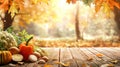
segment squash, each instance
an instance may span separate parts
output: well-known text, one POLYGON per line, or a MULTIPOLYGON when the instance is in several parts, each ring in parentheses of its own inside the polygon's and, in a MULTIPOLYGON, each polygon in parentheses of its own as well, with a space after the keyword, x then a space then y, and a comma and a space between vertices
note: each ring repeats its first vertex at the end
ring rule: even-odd
POLYGON ((3 49, 1 50, 8 50, 9 48, 15 46, 13 47, 17 47, 17 43, 15 39, 12 34, 11 34, 6 31, 1 31, 0 34, 0 44, 1 44, 3 49))
POLYGON ((12 55, 10 51, 0 51, 0 65, 9 63, 9 61, 10 63, 12 59, 12 55))

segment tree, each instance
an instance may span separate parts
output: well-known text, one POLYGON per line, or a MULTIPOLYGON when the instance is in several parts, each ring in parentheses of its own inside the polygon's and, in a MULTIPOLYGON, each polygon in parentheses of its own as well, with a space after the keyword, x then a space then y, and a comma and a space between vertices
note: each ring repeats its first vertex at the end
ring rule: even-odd
POLYGON ((77 41, 80 39, 82 39, 80 30, 79 25, 79 3, 77 3, 76 12, 76 13, 75 17, 76 15, 75 20, 75 29, 76 33, 77 41))
MULTIPOLYGON (((16 15, 18 15, 18 13, 22 11, 24 9, 25 5, 25 1, 28 1, 26 0, 0 0, 0 9, 4 14, 4 16, 0 15, 0 17, 4 25, 3 27, 5 27, 2 29, 6 30, 9 26, 11 26, 13 22, 16 15)), ((29 0, 32 5, 37 4, 38 2, 40 2, 38 3, 43 2, 47 4, 48 1, 46 0, 29 0)))

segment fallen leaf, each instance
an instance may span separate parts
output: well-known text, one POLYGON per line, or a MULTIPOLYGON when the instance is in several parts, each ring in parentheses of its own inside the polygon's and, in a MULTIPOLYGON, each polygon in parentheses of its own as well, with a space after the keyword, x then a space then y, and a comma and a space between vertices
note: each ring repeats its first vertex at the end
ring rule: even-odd
POLYGON ((44 67, 53 67, 53 66, 49 64, 45 64, 44 67))
POLYGON ((112 64, 104 64, 99 67, 116 67, 112 64))
POLYGON ((95 55, 98 57, 101 58, 103 57, 103 54, 99 53, 95 55))
POLYGON ((92 61, 93 59, 94 58, 91 57, 87 58, 87 61, 92 61))
POLYGON ((70 62, 65 63, 57 61, 54 63, 59 64, 65 66, 65 67, 70 66, 70 62))
POLYGON ((116 64, 118 63, 118 60, 112 60, 111 63, 116 64))

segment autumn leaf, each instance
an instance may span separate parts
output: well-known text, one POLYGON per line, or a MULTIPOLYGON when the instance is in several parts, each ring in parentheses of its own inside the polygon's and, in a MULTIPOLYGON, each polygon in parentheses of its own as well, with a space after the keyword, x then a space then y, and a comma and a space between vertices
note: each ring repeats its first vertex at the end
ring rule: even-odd
POLYGON ((70 66, 70 62, 65 63, 56 61, 55 63, 58 64, 65 66, 65 67, 70 66))
POLYGON ((110 2, 111 2, 113 6, 118 7, 116 8, 120 9, 120 5, 117 1, 116 3, 115 0, 111 0, 110 2))
POLYGON ((99 67, 116 67, 112 64, 104 64, 99 67))
POLYGON ((105 16, 110 17, 110 14, 111 10, 108 4, 107 3, 103 3, 103 12, 107 15, 105 16))
POLYGON ((76 0, 72 0, 72 3, 76 3, 76 0))
POLYGON ((91 57, 87 58, 87 61, 92 61, 93 59, 94 58, 91 57))
POLYGON ((9 13, 11 13, 11 17, 14 17, 17 12, 18 14, 18 10, 16 4, 13 2, 9 10, 9 13))
POLYGON ((94 4, 95 2, 95 8, 96 14, 100 9, 102 5, 103 1, 104 0, 99 0, 97 1, 95 0, 94 4))
POLYGON ((35 4, 39 1, 37 0, 32 0, 32 3, 35 4))
POLYGON ((69 3, 72 1, 70 0, 65 1, 68 3, 69 3))
POLYGON ((7 0, 2 0, 0 1, 1 5, 0 3, 0 9, 4 9, 2 10, 6 11, 8 10, 9 1, 7 0))
POLYGON ((15 6, 19 6, 18 7, 21 11, 24 7, 24 0, 14 0, 14 3, 17 5, 15 6))
POLYGON ((100 10, 101 6, 102 5, 96 5, 95 8, 96 13, 100 10))
POLYGON ((44 67, 53 67, 53 66, 49 64, 45 64, 44 67))
POLYGON ((118 60, 112 60, 111 63, 116 64, 118 63, 118 60))
POLYGON ((101 58, 103 57, 103 54, 99 53, 95 55, 98 57, 101 58))

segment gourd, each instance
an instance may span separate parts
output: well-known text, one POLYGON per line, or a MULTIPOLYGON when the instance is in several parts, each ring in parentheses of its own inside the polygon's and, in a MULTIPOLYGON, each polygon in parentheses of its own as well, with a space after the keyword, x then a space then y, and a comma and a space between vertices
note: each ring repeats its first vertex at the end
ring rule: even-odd
POLYGON ((17 43, 15 39, 12 34, 11 34, 6 31, 1 31, 0 34, 0 45, 3 45, 1 47, 6 50, 10 48, 11 47, 15 46, 16 48, 17 44, 17 43))
POLYGON ((9 63, 9 61, 10 63, 12 59, 12 55, 10 51, 0 51, 0 65, 9 63))

